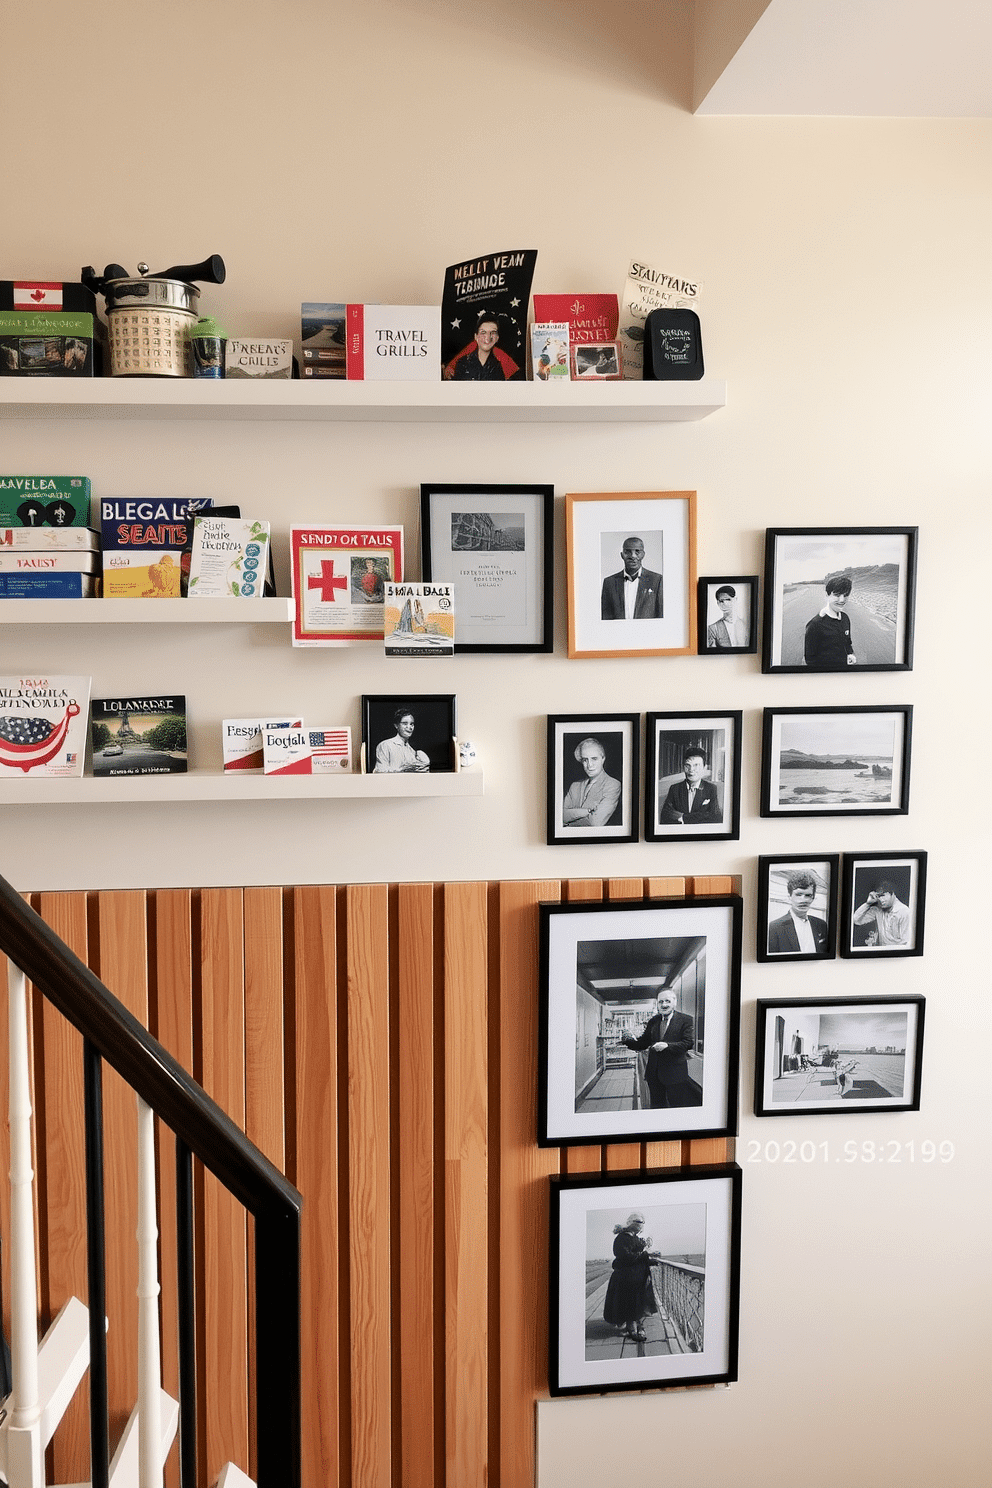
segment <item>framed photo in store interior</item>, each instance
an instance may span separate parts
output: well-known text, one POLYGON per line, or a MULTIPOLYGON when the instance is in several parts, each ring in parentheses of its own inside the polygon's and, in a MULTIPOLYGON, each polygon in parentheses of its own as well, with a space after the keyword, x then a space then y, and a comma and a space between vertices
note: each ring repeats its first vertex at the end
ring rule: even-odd
POLYGON ((756 958, 759 962, 821 960, 834 959, 837 936, 837 913, 840 854, 797 854, 759 857, 756 958))
POLYGON ((577 842, 597 843, 638 841, 640 714, 571 714, 547 717, 547 841, 549 845, 577 842))
POLYGON ((700 577, 697 585, 698 629, 698 651, 700 655, 714 656, 755 653, 757 649, 759 579, 757 575, 723 577, 719 576, 700 577))
POLYGON ((648 713, 647 720, 645 787, 645 839, 650 841, 733 840, 739 839, 741 763, 740 744, 742 713, 738 712, 648 713))
POLYGON ((362 700, 362 773, 391 774, 450 772, 457 770, 456 718, 455 695, 406 693, 385 695, 363 695, 362 700))
POLYGON ((879 705, 818 708, 765 708, 763 719, 761 817, 906 815, 908 810, 913 705, 879 705))
POLYGON ((923 851, 873 853, 845 854, 844 861, 841 955, 848 958, 877 959, 923 955, 927 854, 923 851))

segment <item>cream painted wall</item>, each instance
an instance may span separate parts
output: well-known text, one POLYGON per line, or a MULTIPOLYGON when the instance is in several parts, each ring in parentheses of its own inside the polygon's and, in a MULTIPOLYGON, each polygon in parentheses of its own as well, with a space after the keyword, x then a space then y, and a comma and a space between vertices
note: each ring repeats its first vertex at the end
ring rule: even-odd
MULTIPOLYGON (((3 810, 1 870, 21 888, 740 871, 751 904, 757 853, 924 847, 931 853, 926 957, 882 965, 756 966, 752 930, 745 935, 741 1160, 745 1173, 741 1381, 726 1391, 550 1402, 540 1408, 540 1488, 592 1488, 614 1481, 783 1488, 856 1476, 869 1483, 973 1485, 988 1474, 988 1110, 989 986, 984 940, 990 706, 984 670, 985 557, 989 547, 992 125, 982 122, 695 119, 688 112, 690 46, 684 5, 526 2, 474 8, 443 0, 178 4, 148 7, 5 6, 6 52, 22 61, 5 82, 4 276, 72 278, 84 262, 163 265, 222 251, 230 281, 203 298, 234 334, 294 335, 303 298, 433 301, 446 263, 495 248, 537 246, 539 290, 618 290, 631 255, 700 279, 707 368, 729 381, 729 407, 699 424, 660 426, 358 426, 3 422, 0 463, 7 472, 89 472, 98 494, 214 493, 272 520, 282 551, 291 520, 403 520, 413 540, 420 480, 552 481, 558 490, 698 489, 701 572, 758 572, 766 525, 919 522, 921 535, 916 665, 912 674, 762 678, 756 658, 567 662, 561 596, 554 657, 457 659, 435 679, 458 694, 461 731, 476 742, 486 773, 485 798, 452 803, 333 804, 240 812, 225 807, 3 810), (743 818, 739 844, 544 847, 544 716, 550 710, 742 707, 745 711, 743 818), (748 1116, 756 996, 926 992, 929 1002, 923 1109, 918 1115, 763 1123, 748 1116), (916 703, 911 815, 889 821, 759 821, 759 711, 764 705, 907 701, 916 703), (842 1142, 953 1140, 949 1165, 836 1163, 842 1142), (750 1160, 767 1140, 830 1141, 831 1162, 788 1166, 750 1160)), ((226 714, 292 707, 358 728, 358 694, 424 681, 369 650, 295 652, 275 633, 143 633, 0 630, 0 668, 87 671, 104 692, 186 687, 198 761, 218 763, 217 722, 226 714)))

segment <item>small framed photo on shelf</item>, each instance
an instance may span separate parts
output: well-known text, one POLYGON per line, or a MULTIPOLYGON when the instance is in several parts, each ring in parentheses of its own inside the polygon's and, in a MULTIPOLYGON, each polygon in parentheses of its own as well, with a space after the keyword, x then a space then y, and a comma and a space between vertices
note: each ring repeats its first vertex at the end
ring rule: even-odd
POLYGON ((912 705, 824 707, 819 709, 789 708, 765 708, 763 723, 761 817, 906 815, 908 811, 912 721, 912 705))
POLYGON ((576 842, 598 843, 638 841, 640 716, 636 714, 572 714, 547 717, 547 841, 549 845, 576 842))
POLYGON ((457 618, 456 653, 552 652, 553 648, 553 485, 422 484, 421 489, 422 570, 425 581, 454 581, 457 618))
POLYGON ((755 654, 757 648, 757 628, 759 583, 757 575, 725 577, 699 577, 697 589, 699 655, 755 654))
POLYGON ((843 915, 840 948, 843 958, 873 958, 923 955, 924 915, 927 855, 925 851, 844 854, 843 915))
POLYGON ((385 695, 362 695, 362 773, 390 774, 451 772, 457 770, 455 695, 406 693, 385 695))
POLYGON ((761 856, 758 860, 758 896, 756 958, 759 962, 834 959, 837 936, 837 913, 840 854, 761 856))
POLYGON ((771 528, 766 532, 763 672, 891 671, 912 669, 913 657, 917 540, 917 527, 771 528))
POLYGON ((921 996, 844 999, 758 999, 754 1115, 769 1116, 919 1111, 925 999, 921 996))
POLYGON ((741 900, 736 895, 701 899, 641 900, 607 903, 573 902, 540 905, 540 1026, 538 1140, 542 1147, 731 1135, 736 1133, 741 923, 741 900))
POLYGON ((741 1170, 735 1163, 595 1174, 551 1179, 549 1298, 549 1390, 553 1396, 732 1382, 737 1379, 741 1229, 741 1170))
POLYGON ((739 838, 741 765, 740 742, 742 714, 738 712, 648 713, 647 720, 645 814, 645 837, 647 841, 734 840, 739 838))
POLYGON ((565 497, 569 657, 608 657, 694 654, 696 641, 695 608, 692 602, 696 581, 695 530, 695 492, 658 492, 652 493, 570 494, 565 497))
POLYGON ((617 340, 604 342, 575 344, 571 350, 572 379, 581 381, 602 380, 619 380, 622 376, 622 358, 621 343, 617 340))

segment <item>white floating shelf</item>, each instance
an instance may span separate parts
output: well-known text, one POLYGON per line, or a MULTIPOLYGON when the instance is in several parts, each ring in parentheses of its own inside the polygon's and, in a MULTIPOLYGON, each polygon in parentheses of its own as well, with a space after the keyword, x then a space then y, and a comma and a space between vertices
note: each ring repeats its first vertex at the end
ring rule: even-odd
POLYGON ((285 801, 293 799, 379 799, 483 796, 483 772, 476 769, 460 772, 428 774, 309 776, 270 776, 245 772, 217 773, 193 771, 186 774, 107 777, 17 779, 7 775, 0 779, 0 805, 99 804, 129 802, 148 803, 184 801, 285 801))
POLYGON ((155 378, 98 378, 81 381, 7 378, 0 392, 0 417, 61 420, 88 419, 439 422, 659 422, 699 420, 727 405, 726 381, 565 383, 513 382, 501 385, 446 382, 403 383, 289 380, 264 382, 155 378))
POLYGON ((0 624, 45 625, 113 623, 193 624, 208 623, 233 624, 286 623, 293 619, 292 599, 278 597, 243 599, 232 598, 174 599, 0 599, 0 624))

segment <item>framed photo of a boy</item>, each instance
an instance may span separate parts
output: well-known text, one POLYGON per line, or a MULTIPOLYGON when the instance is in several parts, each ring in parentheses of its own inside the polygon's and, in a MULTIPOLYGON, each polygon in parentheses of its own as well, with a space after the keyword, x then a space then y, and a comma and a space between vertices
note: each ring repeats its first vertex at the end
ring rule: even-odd
POLYGON ((700 655, 717 656, 739 654, 753 654, 757 651, 758 575, 724 577, 718 576, 699 577, 697 589, 698 623, 698 650, 700 655))
POLYGON ((834 959, 837 934, 837 912, 840 854, 801 854, 758 857, 758 895, 756 959, 760 962, 834 959))
POLYGON ((422 774, 456 771, 456 695, 409 694, 363 695, 362 700, 362 773, 389 774, 422 774))
POLYGON ((927 855, 924 851, 845 854, 844 862, 843 892, 843 914, 840 951, 842 956, 861 960, 923 955, 924 918, 927 855))
POLYGON ((574 714, 547 717, 547 844, 633 842, 638 840, 638 808, 640 715, 636 714, 574 714))

